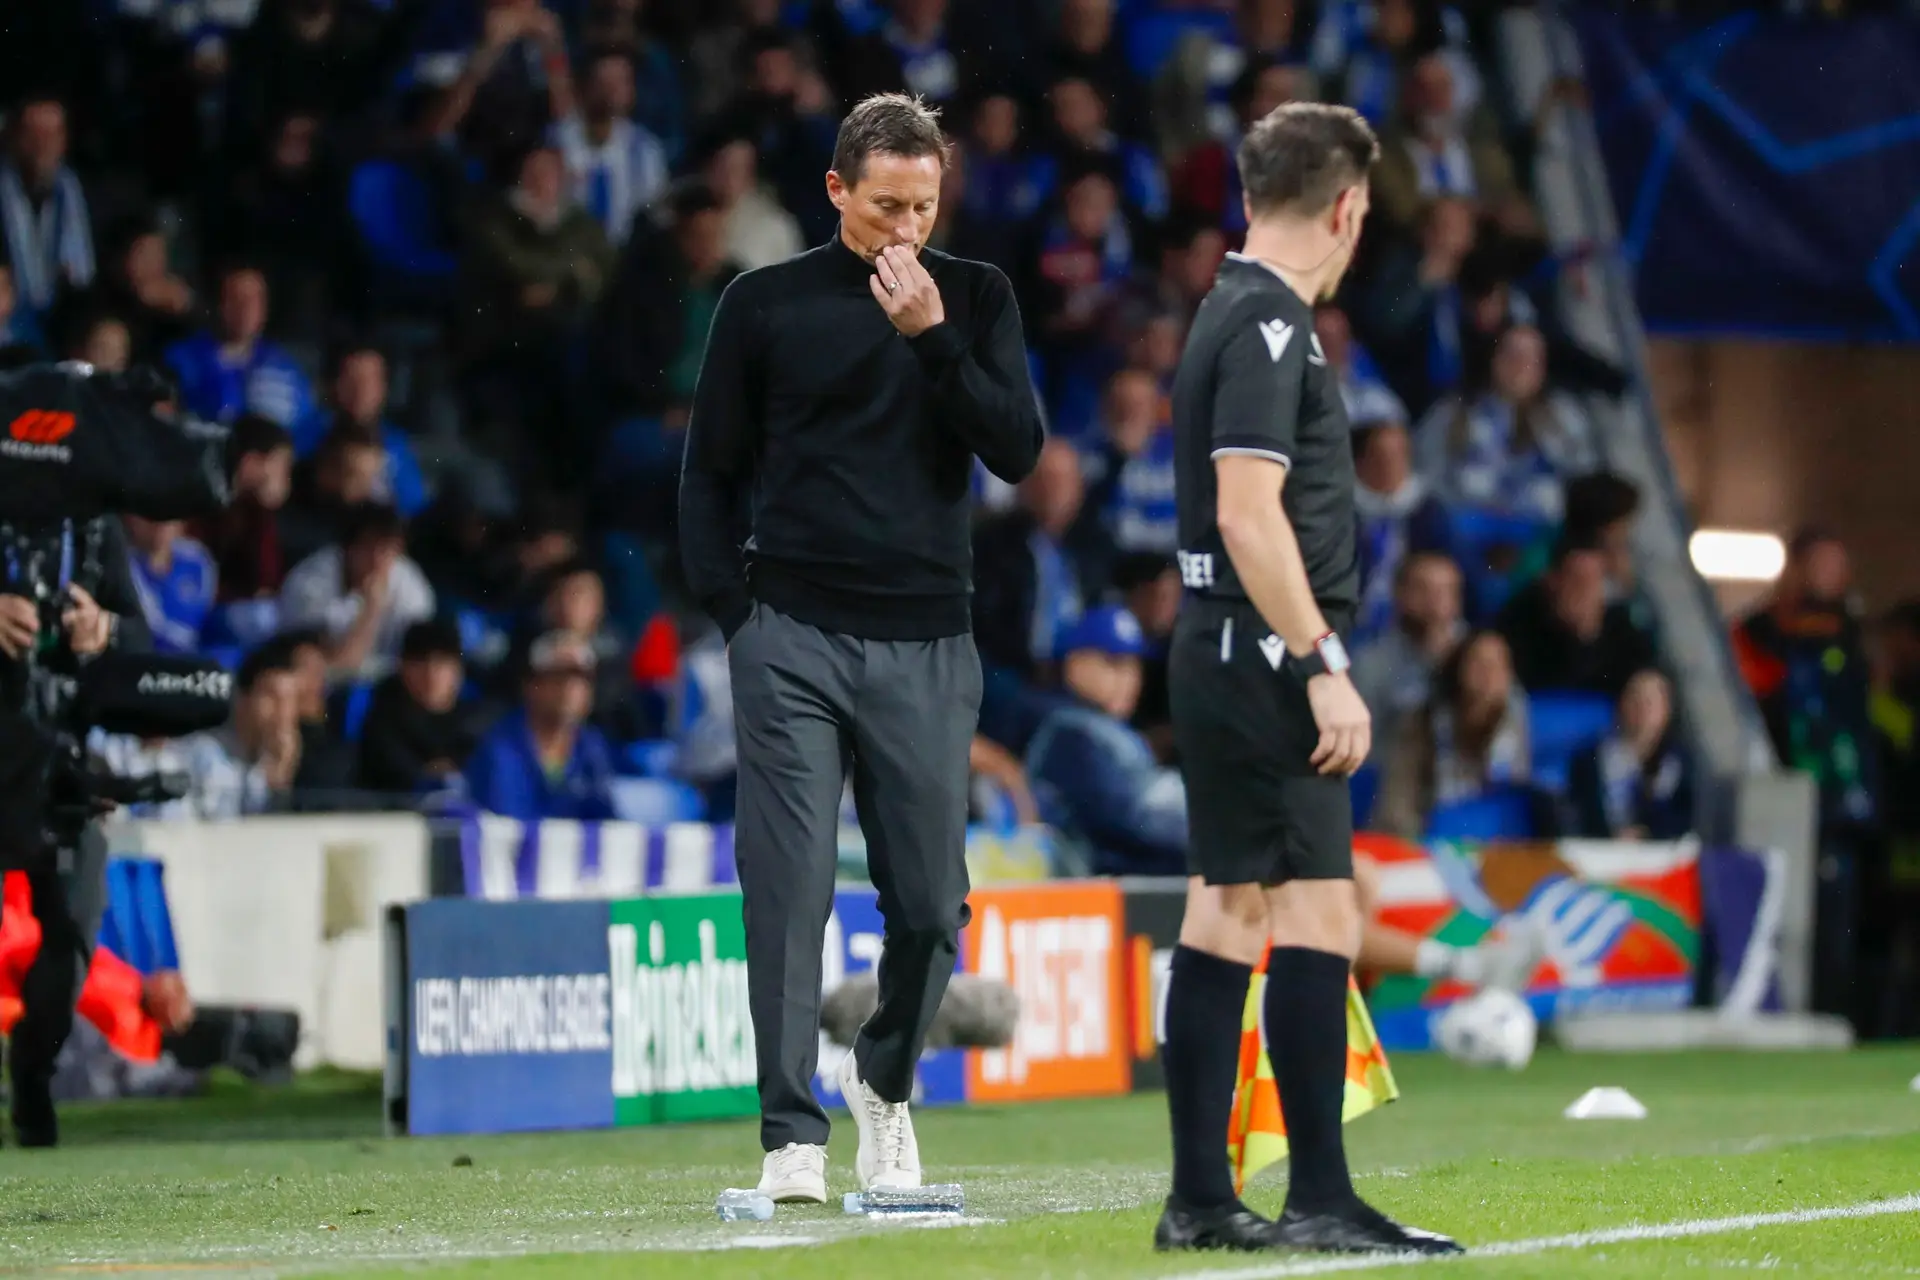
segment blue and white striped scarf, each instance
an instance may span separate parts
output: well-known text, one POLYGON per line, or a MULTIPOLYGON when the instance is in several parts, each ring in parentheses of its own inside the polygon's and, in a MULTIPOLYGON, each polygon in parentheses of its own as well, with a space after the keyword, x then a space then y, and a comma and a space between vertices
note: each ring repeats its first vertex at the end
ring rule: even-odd
POLYGON ((1583 471, 1584 452, 1552 404, 1533 408, 1536 436, 1530 447, 1516 448, 1516 409, 1495 395, 1485 394, 1463 410, 1461 422, 1445 422, 1442 429, 1448 431, 1446 475, 1450 498, 1459 504, 1527 516, 1548 522, 1557 521, 1562 514, 1564 477, 1583 471))
POLYGON ((653 203, 666 188, 669 178, 665 149, 652 133, 630 120, 616 119, 606 142, 596 145, 589 138, 585 121, 577 115, 558 122, 552 129, 553 141, 560 149, 573 185, 574 198, 600 222, 612 245, 623 245, 631 230, 637 212, 653 203))
POLYGON ((95 264, 87 204, 79 182, 71 169, 63 166, 56 175, 52 193, 36 211, 18 169, 11 162, 0 167, 0 217, 19 298, 32 312, 43 313, 52 305, 63 275, 77 289, 92 283, 95 264))

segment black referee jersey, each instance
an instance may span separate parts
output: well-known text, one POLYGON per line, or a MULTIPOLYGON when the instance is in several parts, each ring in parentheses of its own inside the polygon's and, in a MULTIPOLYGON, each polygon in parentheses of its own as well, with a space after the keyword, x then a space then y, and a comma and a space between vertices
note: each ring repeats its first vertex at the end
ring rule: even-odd
POLYGON ((1210 599, 1246 600, 1217 526, 1216 457, 1241 453, 1274 459, 1289 469, 1281 500, 1298 542, 1315 601, 1327 615, 1348 614, 1358 605, 1359 576, 1355 480, 1349 425, 1337 380, 1315 337, 1313 309, 1272 268, 1242 254, 1229 254, 1193 322, 1175 380, 1173 406, 1180 570, 1187 592, 1210 599))

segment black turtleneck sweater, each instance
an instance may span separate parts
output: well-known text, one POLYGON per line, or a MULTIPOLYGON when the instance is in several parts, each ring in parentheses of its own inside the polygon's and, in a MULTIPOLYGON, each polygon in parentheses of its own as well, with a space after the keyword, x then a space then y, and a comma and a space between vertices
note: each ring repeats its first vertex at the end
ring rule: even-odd
POLYGON ((990 266, 923 249, 919 259, 940 287, 946 321, 909 340, 897 331, 869 290, 873 267, 836 237, 829 244, 737 278, 724 293, 714 319, 690 418, 680 497, 682 554, 691 591, 730 639, 758 601, 824 630, 870 639, 931 639, 965 633, 970 627, 972 462, 976 454, 997 477, 1016 483, 1035 466, 1043 436, 1015 299, 1005 275, 990 266))

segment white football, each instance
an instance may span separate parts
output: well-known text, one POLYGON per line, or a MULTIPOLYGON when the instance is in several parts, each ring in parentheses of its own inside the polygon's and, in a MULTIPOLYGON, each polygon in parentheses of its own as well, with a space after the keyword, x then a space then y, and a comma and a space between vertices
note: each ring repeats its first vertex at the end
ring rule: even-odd
POLYGON ((1440 1015, 1434 1029, 1435 1040, 1442 1051, 1452 1058, 1477 1067, 1502 1066, 1514 1071, 1524 1068, 1529 1062, 1537 1044, 1538 1022, 1524 999, 1507 990, 1485 989, 1454 1003, 1440 1015))

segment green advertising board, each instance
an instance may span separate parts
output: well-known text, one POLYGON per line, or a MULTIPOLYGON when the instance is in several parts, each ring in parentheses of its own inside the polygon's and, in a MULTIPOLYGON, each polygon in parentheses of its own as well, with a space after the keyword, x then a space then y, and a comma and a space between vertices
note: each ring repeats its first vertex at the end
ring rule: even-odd
POLYGON ((754 1042, 749 1012, 741 900, 738 894, 704 894, 618 901, 609 904, 608 944, 611 969, 614 1119, 618 1126, 749 1116, 758 1112, 754 1042))

